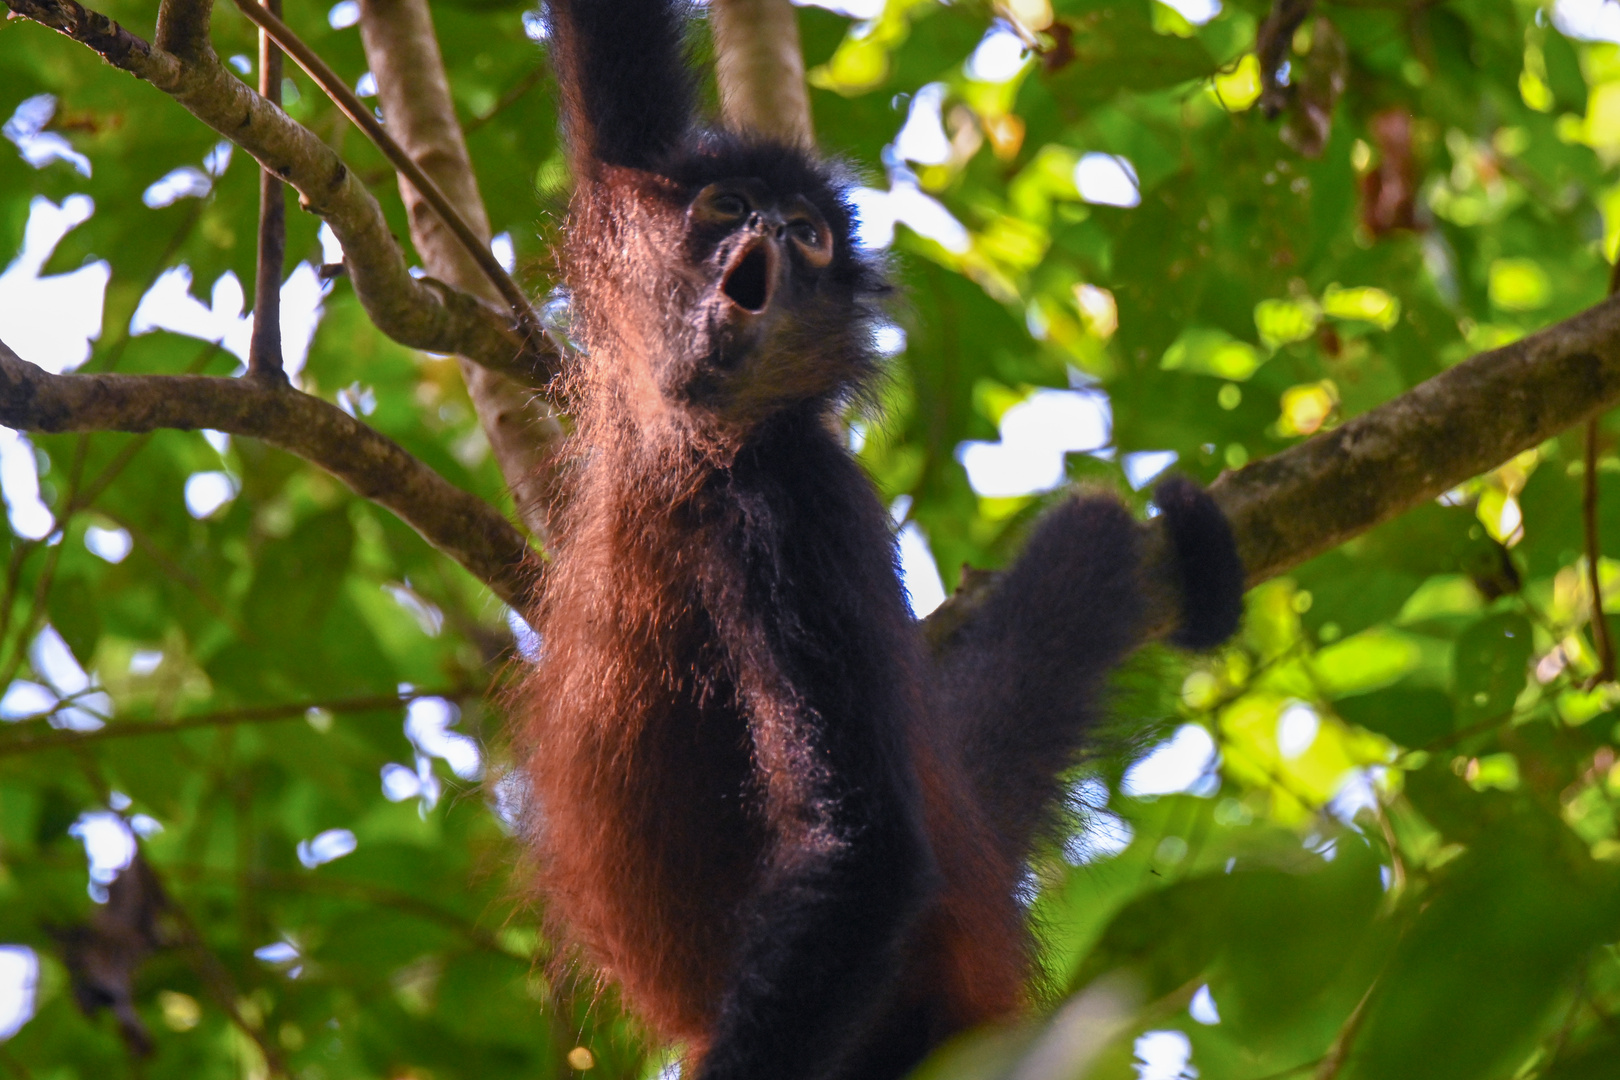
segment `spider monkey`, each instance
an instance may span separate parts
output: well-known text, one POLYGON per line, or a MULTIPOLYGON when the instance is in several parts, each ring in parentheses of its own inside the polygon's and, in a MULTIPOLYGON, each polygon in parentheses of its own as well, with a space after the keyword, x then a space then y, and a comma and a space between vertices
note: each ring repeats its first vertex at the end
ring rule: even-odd
MULTIPOLYGON (((898 577, 894 531, 874 488, 834 432, 830 417, 877 374, 873 330, 886 289, 880 263, 855 245, 846 173, 801 146, 698 124, 678 0, 549 0, 548 35, 576 186, 561 254, 579 348, 566 379, 577 432, 559 536, 533 615, 542 651, 517 693, 518 735, 532 797, 528 832, 552 931, 620 987, 624 1003, 660 1037, 684 1043, 695 1080, 892 1080, 951 1034, 1022 1007, 1030 952, 1017 892, 1031 847, 1060 814, 1061 782, 1093 717, 1106 672, 1141 640, 1145 608, 1138 524, 1112 497, 1071 498, 1042 519, 1001 587, 939 657, 927 656, 898 577)), ((1176 479, 1156 493, 1180 568, 1185 646, 1213 646, 1236 627, 1243 575, 1225 519, 1196 485, 1176 479)))

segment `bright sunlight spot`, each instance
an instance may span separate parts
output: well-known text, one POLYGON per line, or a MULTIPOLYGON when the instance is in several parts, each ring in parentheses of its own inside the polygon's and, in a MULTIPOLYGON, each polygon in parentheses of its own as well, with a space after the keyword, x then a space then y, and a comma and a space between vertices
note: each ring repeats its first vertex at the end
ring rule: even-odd
POLYGON ((11 528, 18 536, 36 540, 45 538, 55 527, 54 517, 41 499, 38 477, 38 468, 33 444, 21 433, 0 427, 0 491, 3 495, 11 528))
POLYGON ((192 474, 185 483, 184 496, 187 509, 193 518, 200 520, 207 518, 234 499, 239 489, 237 482, 228 474, 222 471, 205 471, 192 474))
POLYGON ((1192 1019, 1201 1024, 1208 1026, 1220 1024, 1220 1017, 1216 1004, 1211 994, 1209 986, 1205 984, 1196 991, 1189 1004, 1188 1011, 1192 1019))
POLYGON ((1004 24, 997 23, 988 31, 966 63, 966 72, 970 78, 981 82, 1002 83, 1014 78, 1023 68, 1027 60, 1026 46, 1022 38, 1004 24))
POLYGON ((792 0, 797 6, 816 6, 854 19, 863 20, 873 19, 882 14, 885 0, 792 0))
POLYGON ((357 840, 353 832, 346 829, 331 829, 322 832, 310 840, 300 841, 296 848, 297 857, 305 867, 311 869, 345 856, 357 850, 357 840))
POLYGON ((1296 759, 1308 751, 1315 740, 1320 726, 1317 713, 1310 705, 1295 700, 1282 711, 1277 723, 1277 741, 1279 753, 1286 760, 1296 759))
POLYGON ((330 8, 328 15, 329 25, 334 29, 345 29, 356 25, 360 18, 360 6, 357 0, 342 0, 330 8))
POLYGON ((57 160, 68 162, 82 177, 92 176, 92 165, 87 157, 73 148, 62 134, 44 130, 56 112, 56 98, 50 94, 38 94, 22 101, 0 130, 6 139, 14 144, 25 161, 38 170, 57 160))
POLYGON ((0 275, 0 337, 21 357, 53 373, 72 371, 90 356, 90 342, 100 336, 105 292, 111 269, 105 261, 93 261, 65 274, 39 276, 63 236, 92 216, 96 205, 88 195, 69 195, 59 206, 42 196, 32 198, 21 252, 0 275))
POLYGON ((0 949, 0 1043, 9 1040, 33 1017, 39 970, 38 958, 33 949, 20 945, 2 945, 0 949))
POLYGON ((1134 207, 1140 204, 1140 190, 1134 166, 1125 157, 1091 151, 1081 157, 1074 170, 1074 183, 1082 199, 1088 203, 1121 207, 1134 207))
POLYGON ((1567 36, 1581 40, 1620 43, 1620 5, 1610 0, 1558 0, 1553 6, 1552 19, 1556 28, 1567 36))
POLYGON ((1203 25, 1214 19, 1222 10, 1221 0, 1160 0, 1173 9, 1190 23, 1196 26, 1203 25))
POLYGON ((967 230, 942 203, 921 191, 913 181, 897 179, 891 189, 855 188, 848 194, 857 216, 856 241, 861 247, 873 250, 885 249, 892 244, 896 224, 904 224, 921 236, 933 240, 952 253, 961 254, 970 248, 970 237, 967 230))
POLYGON ((967 471, 970 483, 978 495, 990 497, 1012 497, 1050 490, 1063 483, 1065 476, 1064 456, 1073 452, 1093 452, 1104 448, 1111 437, 1112 415, 1107 396, 1099 390, 1070 390, 1040 389, 1005 412, 1000 420, 1000 442, 965 441, 957 447, 957 457, 967 471))
POLYGON ((1192 1050, 1190 1041, 1184 1033, 1172 1029, 1146 1032, 1135 1041, 1134 1048, 1137 1061, 1133 1063, 1139 1080, 1191 1080, 1199 1075, 1197 1069, 1190 1064, 1192 1050))
POLYGON ((926 537, 916 522, 908 522, 898 533, 902 583, 915 618, 924 618, 945 600, 944 586, 926 537))
POLYGON ((1212 781, 1219 785, 1213 771, 1218 763, 1217 749, 1209 732, 1200 725, 1186 724, 1178 729, 1170 739, 1160 744, 1126 771, 1121 787, 1123 793, 1134 797, 1183 793, 1206 795, 1213 793, 1212 781))

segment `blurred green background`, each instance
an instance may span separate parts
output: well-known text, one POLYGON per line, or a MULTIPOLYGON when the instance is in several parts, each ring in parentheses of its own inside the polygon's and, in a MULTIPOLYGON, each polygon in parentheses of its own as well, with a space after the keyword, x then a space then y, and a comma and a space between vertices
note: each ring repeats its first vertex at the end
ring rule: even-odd
MULTIPOLYGON (((880 400, 850 414, 851 441, 897 511, 915 606, 924 611, 970 566, 999 566, 1066 481, 1111 486, 1146 510, 1145 481, 1168 463, 1204 481, 1365 411, 1467 357, 1600 300, 1620 235, 1620 45, 1620 4, 1345 0, 1319 4, 1287 44, 1287 108, 1265 117, 1254 40, 1267 8, 1247 0, 1117 3, 893 0, 861 11, 799 10, 818 136, 858 172, 865 239, 891 248, 903 295, 883 340, 895 358, 880 400)), ((518 879, 500 715, 486 692, 521 660, 505 608, 395 519, 304 464, 252 442, 196 433, 30 437, 0 431, 0 960, 0 1073, 30 1080, 268 1077, 273 1066, 305 1080, 674 1076, 669 1053, 644 1045, 589 976, 549 964, 518 879), (125 1025, 144 1029, 153 1053, 136 1058, 110 1010, 87 1017, 73 1002, 84 937, 135 838, 172 903, 157 920, 165 946, 135 968, 125 1025)), ((1578 433, 1557 439, 1252 593, 1242 637, 1211 657, 1148 649, 1119 675, 1101 751, 1075 774, 1073 837, 1038 857, 1026 884, 1041 944, 1041 1002, 1127 978, 1135 996, 1094 1045, 1088 1076, 1186 1079, 1601 1077, 1620 1076, 1620 777, 1615 684, 1587 686, 1596 668, 1581 529, 1582 450, 1578 433)), ((0 248, 0 340, 58 370, 231 373, 245 340, 239 285, 252 279, 256 173, 171 101, 40 25, 0 24, 0 248)), ((543 296, 568 182, 533 13, 501 0, 445 0, 433 13, 489 213, 527 288, 543 296)), ((461 486, 509 506, 453 362, 393 345, 368 324, 345 278, 323 287, 317 221, 294 210, 289 219, 289 306, 312 332, 301 385, 356 412, 461 486)), ((408 235, 391 171, 299 72, 292 73, 286 108, 344 154, 408 235)), ((352 83, 366 71, 352 6, 287 1, 287 21, 352 83)), ((1040 1036, 1034 1028, 952 1047, 931 1076, 998 1076, 1040 1036)), ((1602 550, 1620 560, 1620 428, 1604 425, 1598 459, 1602 550)), ((215 13, 215 48, 250 73, 251 25, 228 8, 215 13)), ((154 5, 115 0, 101 9, 149 38, 154 5)), ((1620 606, 1620 561, 1598 567, 1610 611, 1620 606)))

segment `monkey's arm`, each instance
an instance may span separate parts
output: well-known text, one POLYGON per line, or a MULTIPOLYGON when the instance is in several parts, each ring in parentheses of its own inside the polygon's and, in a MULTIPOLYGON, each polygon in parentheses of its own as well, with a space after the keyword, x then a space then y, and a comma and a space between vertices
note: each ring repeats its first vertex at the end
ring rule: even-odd
MULTIPOLYGON (((958 725, 964 756, 995 825, 1014 851, 1024 852, 1059 804, 1058 777, 1070 764, 1099 713, 1107 674, 1140 642, 1146 612, 1140 527, 1120 502, 1106 495, 1073 498, 1048 513, 1037 525, 1020 556, 988 604, 951 642, 939 664, 953 723, 958 725)), ((1182 623, 1170 640, 1187 648, 1208 648, 1222 641, 1234 631, 1241 611, 1244 574, 1228 524, 1209 496, 1189 480, 1172 477, 1154 492, 1168 533, 1182 605, 1182 623)))
POLYGON ((562 116, 576 171, 587 168, 593 162, 638 169, 649 169, 684 140, 692 125, 694 92, 692 76, 682 56, 686 6, 665 0, 550 0, 546 5, 549 48, 559 84, 562 116))

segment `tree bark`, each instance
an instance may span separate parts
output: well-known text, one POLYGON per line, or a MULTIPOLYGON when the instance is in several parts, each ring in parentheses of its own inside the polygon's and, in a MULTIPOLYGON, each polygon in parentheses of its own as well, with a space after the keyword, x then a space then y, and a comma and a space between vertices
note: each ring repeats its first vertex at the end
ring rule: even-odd
POLYGON ((27 431, 64 432, 103 431, 144 432, 162 428, 217 430, 253 437, 300 456, 343 480, 357 493, 393 511, 435 547, 457 561, 517 610, 527 610, 542 563, 519 531, 489 504, 449 483, 394 442, 322 399, 265 380, 195 376, 93 374, 53 375, 25 361, 0 342, 0 425, 27 431))
MULTIPOLYGON (((360 29, 389 132, 444 193, 487 246, 490 239, 489 222, 451 98, 450 89, 426 0, 362 0, 360 29)), ((532 390, 475 364, 463 361, 462 372, 489 443, 515 501, 518 515, 543 542, 547 539, 564 429, 559 415, 532 390)), ((500 300, 472 257, 403 176, 399 187, 409 213, 412 242, 430 273, 453 286, 496 304, 500 300)))

